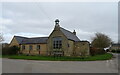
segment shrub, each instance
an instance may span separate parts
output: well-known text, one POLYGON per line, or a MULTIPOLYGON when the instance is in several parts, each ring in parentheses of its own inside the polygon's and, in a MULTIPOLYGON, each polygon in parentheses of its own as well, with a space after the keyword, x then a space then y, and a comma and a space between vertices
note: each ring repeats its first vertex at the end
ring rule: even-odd
POLYGON ((115 51, 116 50, 112 50, 110 51, 114 53, 115 51))
POLYGON ((91 47, 90 49, 90 53, 92 56, 100 54, 104 54, 105 52, 105 50, 103 49, 91 47))
POLYGON ((120 50, 118 50, 117 53, 120 53, 120 50))
POLYGON ((18 53, 20 49, 20 48, 16 46, 11 46, 13 47, 4 47, 2 50, 2 54, 5 55, 13 55, 18 54, 18 53))
POLYGON ((7 47, 3 47, 2 50, 2 54, 4 55, 8 55, 9 53, 9 49, 11 48, 7 47))
POLYGON ((120 50, 111 50, 111 52, 116 53, 120 53, 120 50))

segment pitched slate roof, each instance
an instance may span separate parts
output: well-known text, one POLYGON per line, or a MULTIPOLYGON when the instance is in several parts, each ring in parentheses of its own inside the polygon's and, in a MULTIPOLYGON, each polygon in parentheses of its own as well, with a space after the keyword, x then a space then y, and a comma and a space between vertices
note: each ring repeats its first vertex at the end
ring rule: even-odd
MULTIPOLYGON (((47 43, 48 37, 42 37, 30 38, 18 36, 15 36, 15 37, 19 44, 34 44, 43 43, 47 43)), ((67 39, 72 40, 76 42, 80 41, 78 37, 76 35, 69 31, 61 27, 60 28, 60 29, 67 38, 67 39)))
POLYGON ((20 45, 21 44, 34 44, 43 43, 47 43, 48 37, 42 37, 30 38, 18 36, 14 36, 20 45))
POLYGON ((35 38, 26 38, 22 40, 22 44, 36 44, 43 43, 47 43, 48 37, 39 37, 35 38))
POLYGON ((19 44, 21 44, 23 39, 27 38, 26 37, 16 36, 14 36, 16 40, 17 40, 19 44))
POLYGON ((66 37, 70 40, 76 41, 74 42, 80 41, 80 39, 75 35, 71 32, 61 27, 60 28, 60 29, 66 37))

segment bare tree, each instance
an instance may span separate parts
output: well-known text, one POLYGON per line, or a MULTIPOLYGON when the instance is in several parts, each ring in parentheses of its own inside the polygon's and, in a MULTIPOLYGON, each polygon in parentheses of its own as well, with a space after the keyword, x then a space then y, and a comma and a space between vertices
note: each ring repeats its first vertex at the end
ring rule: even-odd
POLYGON ((104 48, 109 47, 112 41, 111 40, 108 36, 102 33, 97 32, 95 35, 96 36, 92 38, 92 44, 91 42, 92 47, 100 48, 104 48))
POLYGON ((3 36, 0 32, 0 42, 4 41, 3 36))
POLYGON ((2 43, 1 42, 3 41, 3 37, 1 33, 0 34, 0 55, 2 55, 2 43))

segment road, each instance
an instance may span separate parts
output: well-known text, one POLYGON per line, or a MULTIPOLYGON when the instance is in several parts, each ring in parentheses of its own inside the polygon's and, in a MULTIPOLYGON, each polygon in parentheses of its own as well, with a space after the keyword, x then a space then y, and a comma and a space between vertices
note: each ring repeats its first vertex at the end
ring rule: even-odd
POLYGON ((118 73, 118 58, 116 54, 113 55, 116 57, 110 60, 102 61, 40 61, 30 60, 26 60, 10 59, 5 59, 7 58, 2 59, 2 72, 5 73, 118 73))

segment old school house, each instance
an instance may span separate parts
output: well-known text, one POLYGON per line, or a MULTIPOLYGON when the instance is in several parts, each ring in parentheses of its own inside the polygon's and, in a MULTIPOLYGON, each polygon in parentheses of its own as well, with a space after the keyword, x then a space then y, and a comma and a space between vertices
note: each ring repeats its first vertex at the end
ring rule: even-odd
POLYGON ((75 29, 73 32, 71 32, 63 28, 59 25, 59 21, 57 18, 55 21, 55 26, 52 32, 49 36, 50 37, 42 37, 30 38, 18 36, 14 36, 10 44, 10 46, 18 46, 20 48, 20 52, 23 54, 38 55, 54 55, 56 53, 61 53, 65 56, 79 56, 83 54, 84 53, 85 55, 89 55, 90 54, 89 43, 88 41, 81 41, 76 35, 75 29))

